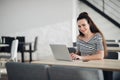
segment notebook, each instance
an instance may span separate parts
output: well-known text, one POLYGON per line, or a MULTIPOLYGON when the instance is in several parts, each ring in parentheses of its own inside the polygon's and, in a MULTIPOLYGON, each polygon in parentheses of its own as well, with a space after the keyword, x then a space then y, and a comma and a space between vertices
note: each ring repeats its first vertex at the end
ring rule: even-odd
POLYGON ((67 45, 61 44, 50 44, 50 47, 54 56, 56 60, 69 61, 73 61, 71 57, 67 47, 65 46, 67 45))

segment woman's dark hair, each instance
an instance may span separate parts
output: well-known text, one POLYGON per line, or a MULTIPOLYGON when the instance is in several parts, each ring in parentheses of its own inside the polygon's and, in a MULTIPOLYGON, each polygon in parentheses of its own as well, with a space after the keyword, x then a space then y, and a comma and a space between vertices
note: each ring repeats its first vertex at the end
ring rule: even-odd
MULTIPOLYGON (((89 25, 90 25, 90 29, 92 33, 95 33, 100 32, 101 33, 99 29, 97 27, 89 16, 87 12, 83 12, 78 16, 77 21, 82 19, 86 19, 89 25)), ((78 35, 83 36, 85 35, 79 31, 80 34, 78 35)))
MULTIPOLYGON (((105 39, 102 33, 95 24, 89 16, 87 12, 83 12, 79 14, 81 15, 78 16, 77 21, 78 21, 82 19, 86 19, 88 23, 90 26, 90 31, 93 33, 100 33, 102 35, 104 48, 104 52, 105 54, 103 55, 107 56, 107 48, 105 39)), ((84 36, 84 34, 82 32, 81 33, 79 29, 79 35, 77 36, 84 36)))

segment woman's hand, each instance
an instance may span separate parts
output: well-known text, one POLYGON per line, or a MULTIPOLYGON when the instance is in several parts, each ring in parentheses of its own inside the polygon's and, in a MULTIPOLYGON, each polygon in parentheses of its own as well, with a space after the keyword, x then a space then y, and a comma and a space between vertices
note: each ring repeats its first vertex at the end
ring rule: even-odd
POLYGON ((71 56, 73 60, 82 60, 82 57, 74 53, 71 53, 71 56))

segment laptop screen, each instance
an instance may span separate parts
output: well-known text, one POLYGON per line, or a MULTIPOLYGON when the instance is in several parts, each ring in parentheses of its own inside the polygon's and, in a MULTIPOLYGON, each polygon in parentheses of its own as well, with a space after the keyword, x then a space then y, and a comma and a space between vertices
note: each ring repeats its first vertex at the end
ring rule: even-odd
POLYGON ((67 45, 61 44, 50 44, 50 47, 55 58, 57 60, 70 61, 72 61, 72 59, 70 55, 67 47, 65 46, 67 45))

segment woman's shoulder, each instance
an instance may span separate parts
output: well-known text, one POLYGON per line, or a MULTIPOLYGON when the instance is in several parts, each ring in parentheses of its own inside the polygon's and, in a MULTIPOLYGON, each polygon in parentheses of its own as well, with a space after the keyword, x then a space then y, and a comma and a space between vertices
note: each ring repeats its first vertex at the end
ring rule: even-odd
POLYGON ((101 37, 103 36, 99 33, 95 33, 95 36, 97 37, 101 37))
POLYGON ((79 36, 78 34, 77 39, 78 40, 82 40, 82 36, 79 36))
POLYGON ((94 38, 97 40, 101 40, 103 38, 102 35, 103 34, 97 33, 96 33, 94 38))

